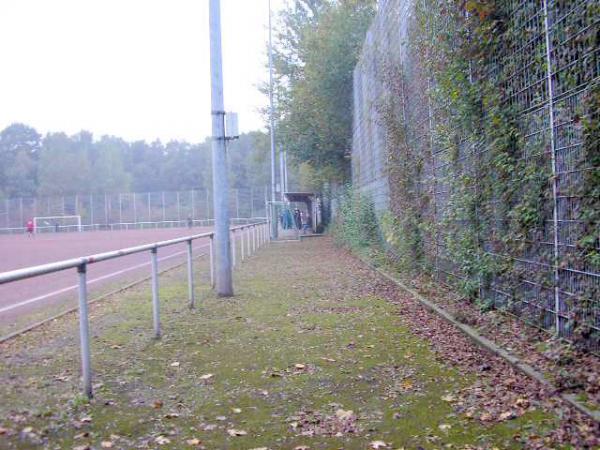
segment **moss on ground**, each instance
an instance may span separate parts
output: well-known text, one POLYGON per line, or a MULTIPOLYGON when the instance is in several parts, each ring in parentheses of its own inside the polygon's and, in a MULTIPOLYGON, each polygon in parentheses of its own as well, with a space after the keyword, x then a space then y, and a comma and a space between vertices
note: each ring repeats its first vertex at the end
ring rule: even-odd
POLYGON ((355 287, 359 279, 347 268, 337 264, 336 251, 328 240, 270 245, 236 270, 236 297, 221 300, 207 289, 206 266, 197 266, 199 307, 191 312, 186 305, 187 288, 183 269, 161 277, 163 339, 153 340, 148 286, 133 289, 93 309, 92 327, 95 398, 89 403, 78 394, 79 380, 76 316, 69 316, 4 347, 1 369, 0 448, 28 448, 46 444, 49 448, 100 447, 125 448, 190 448, 201 444, 210 449, 294 448, 301 445, 316 449, 363 449, 380 440, 395 448, 430 448, 478 446, 485 448, 518 448, 522 445, 513 436, 541 433, 553 426, 555 419, 537 410, 501 424, 485 425, 455 414, 447 398, 474 381, 473 377, 448 366, 434 356, 427 342, 412 335, 397 316, 397 307, 381 298, 363 297, 355 287))

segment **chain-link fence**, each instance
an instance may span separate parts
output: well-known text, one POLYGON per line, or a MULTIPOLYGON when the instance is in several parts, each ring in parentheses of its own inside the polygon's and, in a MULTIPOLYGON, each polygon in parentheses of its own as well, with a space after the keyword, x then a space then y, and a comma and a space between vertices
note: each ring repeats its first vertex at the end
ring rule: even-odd
MULTIPOLYGON (((83 229, 92 227, 99 228, 114 229, 120 225, 153 224, 158 226, 166 224, 183 227, 190 219, 196 222, 213 219, 213 202, 211 190, 190 190, 188 191, 164 192, 81 194, 27 198, 11 198, 0 200, 0 233, 15 232, 23 232, 27 221, 36 217, 80 216, 83 229)), ((266 188, 251 188, 231 189, 229 205, 231 218, 266 217, 265 208, 265 200, 266 188)))
MULTIPOLYGON (((420 269, 429 269, 439 280, 471 288, 480 300, 505 309, 563 337, 587 340, 597 351, 600 346, 600 227, 598 221, 598 177, 599 165, 598 118, 600 1, 596 0, 518 0, 501 3, 504 33, 493 53, 464 60, 464 71, 473 87, 488 82, 499 99, 500 112, 492 111, 483 97, 484 121, 509 112, 514 118, 514 134, 491 130, 489 136, 468 132, 473 124, 463 120, 456 101, 439 102, 439 91, 473 96, 433 74, 444 61, 436 61, 436 47, 457 48, 456 59, 460 58, 459 45, 479 37, 458 32, 449 10, 460 9, 458 2, 435 0, 384 0, 368 34, 354 76, 354 96, 353 185, 362 192, 369 192, 380 212, 388 209, 401 222, 412 216, 422 257, 414 257, 420 269), (503 138, 512 139, 505 152, 510 157, 503 172, 497 148, 503 138)), ((482 2, 469 11, 468 4, 462 15, 477 14, 484 20, 489 13, 482 2)))

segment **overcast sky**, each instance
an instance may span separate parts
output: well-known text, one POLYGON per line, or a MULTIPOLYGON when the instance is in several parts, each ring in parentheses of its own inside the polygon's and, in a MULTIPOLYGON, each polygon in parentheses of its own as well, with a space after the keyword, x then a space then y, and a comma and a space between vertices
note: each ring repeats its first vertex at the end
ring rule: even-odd
MULTIPOLYGON (((96 135, 111 134, 130 140, 179 139, 197 143, 210 134, 210 81, 208 29, 208 0, 0 0, 0 130, 16 121, 34 126, 39 132, 64 131, 71 134, 85 128, 96 135)), ((264 128, 258 109, 266 104, 266 98, 257 91, 257 84, 267 80, 265 44, 268 38, 268 0, 222 0, 222 20, 225 96, 226 110, 239 112, 241 132, 264 128)), ((280 9, 286 0, 272 0, 273 10, 280 9)))

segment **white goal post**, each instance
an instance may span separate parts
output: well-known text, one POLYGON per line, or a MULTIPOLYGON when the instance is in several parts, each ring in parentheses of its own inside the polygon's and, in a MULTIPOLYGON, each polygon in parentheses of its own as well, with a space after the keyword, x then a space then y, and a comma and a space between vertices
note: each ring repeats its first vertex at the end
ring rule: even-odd
POLYGON ((64 215, 62 216, 37 216, 33 218, 34 226, 34 232, 47 231, 47 232, 68 231, 76 231, 81 232, 82 230, 81 215, 64 215))

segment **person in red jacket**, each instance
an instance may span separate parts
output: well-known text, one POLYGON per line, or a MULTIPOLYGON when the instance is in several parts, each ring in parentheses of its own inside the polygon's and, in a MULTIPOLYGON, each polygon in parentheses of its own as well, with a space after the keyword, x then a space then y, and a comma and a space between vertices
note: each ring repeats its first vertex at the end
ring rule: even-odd
POLYGON ((34 223, 32 219, 29 219, 26 224, 27 234, 28 232, 29 237, 32 237, 34 232, 34 223))

